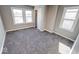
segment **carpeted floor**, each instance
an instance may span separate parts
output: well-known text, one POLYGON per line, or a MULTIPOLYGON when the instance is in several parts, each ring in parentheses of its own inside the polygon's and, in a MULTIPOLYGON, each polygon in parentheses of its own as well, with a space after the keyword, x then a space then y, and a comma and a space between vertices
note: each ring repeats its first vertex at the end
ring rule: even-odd
POLYGON ((42 32, 34 28, 28 28, 30 29, 25 29, 16 31, 10 32, 7 33, 5 42, 3 50, 3 54, 68 54, 72 46, 73 42, 72 42, 67 39, 57 35, 53 33, 53 34, 46 32, 42 32))

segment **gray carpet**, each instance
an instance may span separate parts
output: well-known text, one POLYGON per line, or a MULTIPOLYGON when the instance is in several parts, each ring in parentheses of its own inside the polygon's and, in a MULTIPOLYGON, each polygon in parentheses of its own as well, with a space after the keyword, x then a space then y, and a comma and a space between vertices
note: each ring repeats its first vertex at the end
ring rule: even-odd
POLYGON ((3 54, 63 54, 61 53, 66 54, 64 53, 68 54, 72 46, 73 42, 72 42, 67 39, 57 35, 53 33, 53 34, 46 32, 42 32, 34 28, 28 28, 30 29, 16 30, 18 31, 9 32, 7 33, 5 42, 3 52, 3 54))

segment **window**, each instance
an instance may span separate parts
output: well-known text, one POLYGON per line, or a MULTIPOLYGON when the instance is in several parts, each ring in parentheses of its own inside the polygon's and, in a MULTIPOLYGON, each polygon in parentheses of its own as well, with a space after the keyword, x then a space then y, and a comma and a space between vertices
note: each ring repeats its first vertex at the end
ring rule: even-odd
POLYGON ((12 7, 11 10, 12 8, 12 13, 14 24, 19 24, 28 23, 32 23, 32 10, 28 9, 30 10, 27 10, 23 8, 16 8, 12 7))
POLYGON ((14 8, 12 10, 13 14, 14 24, 19 24, 23 23, 23 18, 22 9, 18 9, 14 8))
POLYGON ((61 28, 71 31, 75 30, 74 29, 75 24, 77 20, 77 16, 78 12, 79 9, 77 8, 64 8, 64 10, 62 18, 60 25, 61 28))
POLYGON ((32 11, 30 10, 26 10, 25 13, 26 19, 26 23, 28 23, 32 22, 32 11))

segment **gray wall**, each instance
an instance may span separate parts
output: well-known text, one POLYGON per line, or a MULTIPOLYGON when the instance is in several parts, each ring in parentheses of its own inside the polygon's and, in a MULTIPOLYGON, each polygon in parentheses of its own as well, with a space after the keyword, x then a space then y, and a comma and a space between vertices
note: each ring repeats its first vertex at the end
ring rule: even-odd
POLYGON ((55 32, 54 31, 55 21, 57 12, 58 6, 54 5, 52 6, 47 6, 46 11, 46 19, 45 23, 46 21, 45 26, 45 30, 46 30, 51 33, 55 32))
MULTIPOLYGON (((13 20, 12 16, 11 7, 12 7, 25 8, 33 10, 33 7, 29 6, 11 6, 7 5, 5 6, 0 6, 1 8, 1 12, 3 20, 5 27, 6 31, 10 31, 20 29, 25 28, 34 27, 35 26, 34 22, 34 18, 33 21, 33 23, 29 23, 25 24, 27 23, 19 25, 15 25, 13 24, 13 20)), ((33 16, 34 16, 34 15, 33 14, 33 16)))
POLYGON ((2 21, 1 14, 0 17, 0 53, 2 53, 3 46, 4 44, 5 37, 6 31, 5 33, 4 27, 2 21))
POLYGON ((79 32, 78 29, 79 31, 79 21, 78 19, 77 26, 74 28, 76 29, 72 32, 67 31, 63 29, 59 28, 59 26, 61 19, 64 7, 72 7, 70 6, 59 6, 57 14, 55 27, 55 32, 65 37, 75 40, 79 32))
POLYGON ((41 6, 43 5, 39 6, 35 6, 35 10, 37 10, 37 29, 41 30, 39 31, 44 31, 45 26, 45 22, 46 20, 45 19, 46 15, 45 17, 46 10, 46 6, 41 6))

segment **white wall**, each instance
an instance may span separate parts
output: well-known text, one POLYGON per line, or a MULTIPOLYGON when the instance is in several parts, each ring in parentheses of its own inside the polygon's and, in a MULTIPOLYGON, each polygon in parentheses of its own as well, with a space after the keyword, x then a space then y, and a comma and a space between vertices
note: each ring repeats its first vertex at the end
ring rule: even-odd
POLYGON ((46 6, 36 6, 37 12, 37 27, 40 31, 44 31, 45 27, 45 18, 46 6))
POLYGON ((79 54, 79 33, 78 35, 75 42, 74 43, 70 52, 70 54, 79 54))
POLYGON ((79 21, 78 19, 77 25, 74 30, 73 32, 70 32, 63 29, 59 28, 59 26, 61 19, 63 13, 64 7, 70 7, 72 6, 67 6, 63 5, 65 6, 59 6, 56 19, 55 29, 55 33, 56 33, 67 38, 68 38, 73 41, 75 40, 79 32, 78 29, 79 31, 79 21))
POLYGON ((58 6, 52 5, 54 6, 47 6, 46 11, 46 17, 45 30, 46 30, 51 33, 55 32, 54 31, 55 21, 57 12, 58 6))
POLYGON ((1 14, 0 16, 0 53, 2 53, 4 43, 5 39, 6 31, 5 33, 4 27, 2 21, 1 14))
MULTIPOLYGON (((14 25, 13 23, 13 19, 11 9, 11 7, 24 8, 30 9, 34 11, 33 8, 34 7, 28 6, 17 6, 8 5, 4 6, 1 6, 1 12, 3 20, 5 27, 6 31, 10 31, 20 29, 26 28, 33 27, 35 26, 34 22, 34 18, 33 21, 32 23, 26 23, 28 24, 24 23, 26 24, 14 25)), ((34 16, 34 15, 33 14, 33 16, 34 16)))

